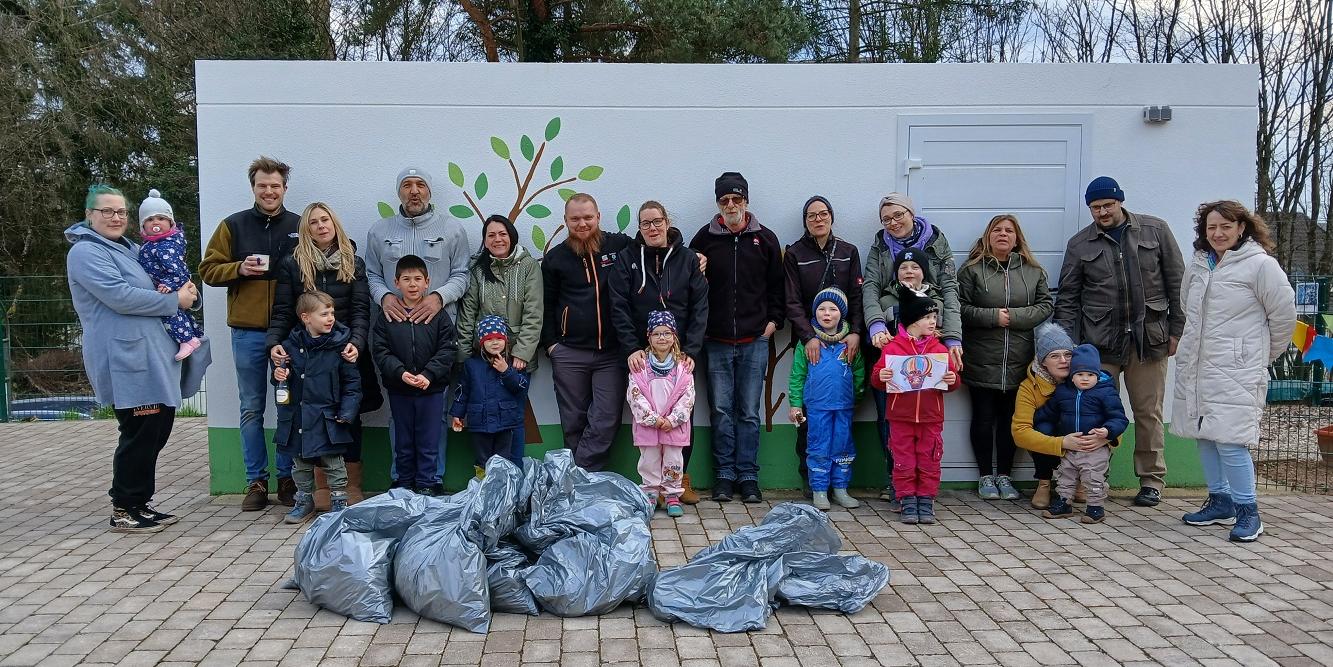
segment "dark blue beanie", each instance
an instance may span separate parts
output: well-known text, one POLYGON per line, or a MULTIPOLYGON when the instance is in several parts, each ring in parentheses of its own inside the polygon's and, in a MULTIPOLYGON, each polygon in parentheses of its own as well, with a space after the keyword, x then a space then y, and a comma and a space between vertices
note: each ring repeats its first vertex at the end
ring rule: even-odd
POLYGON ((1099 176, 1092 181, 1087 187, 1085 194, 1085 204, 1090 206, 1093 201, 1104 199, 1114 199, 1122 202, 1126 199, 1124 192, 1113 178, 1106 176, 1099 176))
POLYGON ((1070 375, 1079 372, 1089 372, 1097 374, 1102 373, 1100 355, 1096 347, 1090 344, 1079 344, 1073 351, 1070 369, 1070 375))

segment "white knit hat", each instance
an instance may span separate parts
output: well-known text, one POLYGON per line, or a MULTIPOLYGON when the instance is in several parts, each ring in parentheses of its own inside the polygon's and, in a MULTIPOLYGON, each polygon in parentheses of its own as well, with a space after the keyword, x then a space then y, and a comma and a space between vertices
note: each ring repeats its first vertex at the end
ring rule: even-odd
POLYGON ((165 199, 161 198, 160 192, 155 189, 150 189, 147 198, 143 200, 138 209, 139 222, 141 226, 145 220, 155 215, 163 215, 170 219, 174 222, 174 214, 171 206, 165 199))

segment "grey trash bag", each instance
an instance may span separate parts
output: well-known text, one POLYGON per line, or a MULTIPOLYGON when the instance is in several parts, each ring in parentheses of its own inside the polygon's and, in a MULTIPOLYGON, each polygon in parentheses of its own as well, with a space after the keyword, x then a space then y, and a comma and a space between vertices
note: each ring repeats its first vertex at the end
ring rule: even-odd
POLYGON ((500 540, 514 531, 519 522, 518 509, 527 504, 531 491, 531 484, 525 484, 524 471, 502 456, 494 456, 487 462, 484 478, 470 481, 467 490, 469 497, 461 501, 469 504, 467 515, 469 535, 483 552, 491 550, 499 544, 500 540))
POLYGON ((413 525, 402 538, 394 560, 394 589, 409 608, 426 618, 480 633, 488 632, 491 616, 486 563, 482 552, 466 529, 467 515, 471 509, 469 501, 450 504, 413 525))
POLYGON ((521 577, 521 572, 531 565, 531 559, 517 544, 504 540, 494 548, 486 552, 488 583, 492 611, 536 615, 540 613, 536 600, 521 577))
POLYGON ((579 533, 597 531, 625 518, 636 518, 646 525, 650 519, 653 509, 639 486, 622 476, 614 473, 588 472, 575 466, 570 450, 560 449, 547 452, 545 459, 536 470, 536 477, 528 504, 530 511, 527 523, 518 527, 514 534, 518 541, 531 551, 540 553, 559 540, 579 533))
POLYGON ((402 535, 429 510, 445 506, 445 501, 415 494, 404 489, 395 489, 338 512, 324 514, 316 519, 295 550, 295 572, 286 587, 299 589, 311 603, 357 620, 388 623, 392 615, 393 599, 390 584, 395 550, 402 535))
POLYGON ((540 554, 536 564, 522 573, 522 578, 542 609, 559 616, 597 615, 611 611, 624 602, 636 602, 642 599, 652 581, 657 569, 651 549, 652 538, 647 522, 639 518, 623 518, 595 532, 582 532, 557 541, 540 554))
POLYGON ((889 583, 890 572, 887 566, 858 555, 844 556, 806 552, 784 555, 783 562, 790 573, 779 582, 777 598, 786 604, 835 610, 848 614, 860 611, 889 583))

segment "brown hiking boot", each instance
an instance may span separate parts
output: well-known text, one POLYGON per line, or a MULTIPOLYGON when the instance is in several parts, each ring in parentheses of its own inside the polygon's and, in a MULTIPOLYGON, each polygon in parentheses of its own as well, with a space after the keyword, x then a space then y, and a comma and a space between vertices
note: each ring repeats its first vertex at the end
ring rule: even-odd
POLYGON ((700 498, 696 491, 692 488, 689 473, 683 474, 682 485, 682 492, 679 498, 682 503, 690 505, 698 504, 700 498))
POLYGON ((279 477, 277 487, 277 499, 279 504, 289 507, 295 507, 295 497, 297 489, 295 482, 291 477, 279 477))
POLYGON ((241 505, 242 511, 261 511, 265 509, 269 503, 268 492, 268 484, 266 479, 252 481, 247 488, 245 497, 241 505))

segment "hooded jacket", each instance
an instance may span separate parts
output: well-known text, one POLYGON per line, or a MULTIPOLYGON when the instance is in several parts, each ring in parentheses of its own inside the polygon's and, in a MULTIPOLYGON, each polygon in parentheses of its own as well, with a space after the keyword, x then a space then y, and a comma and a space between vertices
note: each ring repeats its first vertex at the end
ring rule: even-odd
POLYGON ((705 334, 708 339, 734 343, 747 342, 762 336, 768 323, 772 321, 779 330, 785 321, 785 279, 782 267, 782 247, 773 232, 760 224, 756 216, 746 212, 747 226, 738 234, 734 234, 723 224, 721 215, 715 216, 710 223, 700 228, 689 244, 691 248, 707 257, 707 277, 709 286, 708 323, 705 334))
MULTIPOLYGON (((912 392, 887 394, 885 417, 887 421, 902 421, 916 423, 944 422, 944 392, 955 390, 959 384, 956 379, 946 390, 934 389, 924 389, 912 392)), ((878 376, 891 356, 910 356, 935 353, 947 353, 949 348, 933 335, 919 341, 913 339, 901 326, 897 335, 886 345, 880 358, 872 369, 870 380, 872 387, 882 391, 886 391, 886 384, 878 376)), ((948 370, 957 372, 951 358, 948 362, 948 370)))
POLYGON ((1177 352, 1171 430, 1177 436, 1252 446, 1259 442, 1259 426, 1266 401, 1269 364, 1288 348, 1296 320, 1293 289, 1277 261, 1252 240, 1247 240, 1237 249, 1226 252, 1214 268, 1210 268, 1209 252, 1196 251, 1186 272, 1181 299, 1185 313, 1185 325, 1177 352))
MULTIPOLYGON (((351 283, 339 282, 336 270, 317 271, 313 280, 315 289, 327 294, 334 300, 335 320, 348 326, 350 333, 350 341, 362 353, 369 351, 368 341, 371 305, 364 261, 359 257, 355 257, 355 277, 351 283)), ((288 255, 277 265, 274 303, 266 338, 266 348, 270 349, 285 340, 293 329, 302 325, 295 311, 296 301, 305 290, 305 283, 294 256, 288 255)))
POLYGON ((376 317, 373 341, 373 356, 386 388, 390 394, 411 395, 438 393, 446 390, 451 380, 451 373, 456 357, 456 331, 447 313, 442 311, 427 323, 420 324, 409 321, 393 322, 382 316, 376 317), (406 372, 425 375, 431 383, 424 391, 403 382, 402 375, 406 372))
POLYGON ((495 433, 515 429, 522 425, 525 417, 525 405, 531 377, 527 372, 517 370, 511 363, 504 373, 497 372, 482 356, 473 355, 461 364, 460 378, 450 412, 451 416, 463 419, 467 430, 482 433, 495 433))
POLYGON ((1046 272, 1038 265, 1028 263, 1019 253, 1013 252, 1003 264, 992 256, 983 257, 978 261, 964 266, 958 273, 958 289, 963 335, 966 342, 966 362, 962 370, 963 381, 970 386, 1010 391, 1025 379, 1026 369, 1034 357, 1034 329, 1051 315, 1053 305, 1046 272), (1005 307, 1009 312, 1009 326, 1001 327, 998 323, 998 312, 1005 307))
MULTIPOLYGON (((875 234, 864 268, 863 303, 866 324, 872 337, 879 326, 892 333, 893 308, 897 306, 896 277, 893 266, 901 245, 891 239, 884 229, 875 234)), ((950 348, 961 344, 962 332, 956 266, 949 243, 941 231, 922 218, 918 217, 914 221, 924 227, 919 239, 913 246, 924 250, 929 258, 929 270, 939 293, 941 305, 939 331, 940 336, 950 348)))
POLYGON ((1017 445, 1031 452, 1053 456, 1063 456, 1063 437, 1051 436, 1034 429, 1035 412, 1048 401, 1056 386, 1051 380, 1035 371, 1031 362, 1027 372, 1027 378, 1018 386, 1013 417, 1011 423, 1011 432, 1017 445))
POLYGON ((685 371, 682 364, 678 363, 664 376, 659 375, 647 365, 639 371, 630 373, 627 391, 627 398, 633 418, 633 442, 636 447, 670 446, 683 447, 690 445, 691 419, 696 398, 693 374, 685 371), (668 420, 674 425, 670 430, 663 432, 656 426, 662 418, 668 420))
POLYGON ((1185 316, 1179 299, 1183 274, 1183 260, 1174 236, 1167 224, 1159 218, 1125 210, 1125 226, 1119 244, 1094 222, 1072 236, 1068 242, 1061 270, 1053 320, 1067 330, 1076 342, 1086 342, 1096 345, 1106 363, 1124 365, 1133 350, 1140 359, 1151 361, 1166 358, 1171 337, 1179 337, 1183 331, 1185 316))
POLYGON ((863 358, 859 350, 852 360, 846 360, 847 345, 844 341, 825 346, 818 362, 810 363, 803 352, 799 350, 793 355, 792 366, 789 378, 789 403, 791 407, 818 410, 835 410, 852 409, 862 396, 865 386, 865 370, 863 358))
POLYGON ((397 261, 408 254, 421 256, 428 268, 431 291, 439 295, 452 320, 458 316, 454 303, 462 298, 467 288, 470 252, 466 233, 461 224, 450 222, 447 216, 440 214, 434 204, 430 204, 427 211, 416 217, 406 216, 401 206, 395 216, 371 224, 364 250, 366 268, 371 298, 376 307, 381 305, 385 296, 398 293, 394 283, 397 261))
MULTIPOLYGON (((831 234, 822 249, 807 230, 800 239, 787 247, 783 257, 786 317, 793 324, 793 333, 803 344, 816 336, 810 321, 813 315, 810 305, 819 291, 829 286, 838 287, 848 296, 847 320, 851 332, 860 335, 864 330, 862 270, 859 252, 855 245, 831 234)), ((830 208, 830 227, 834 220, 832 206, 823 197, 813 197, 804 204, 803 213, 814 201, 820 201, 830 208)))
POLYGON ((200 276, 207 285, 227 288, 227 325, 234 328, 265 330, 269 329, 276 282, 274 270, 295 248, 301 216, 284 208, 272 217, 260 211, 257 205, 227 217, 219 225, 210 239, 199 265, 200 276), (255 254, 269 255, 270 270, 258 276, 241 276, 238 269, 246 257, 255 254))
POLYGON ((461 363, 471 355, 477 322, 486 316, 495 315, 504 318, 511 328, 512 355, 527 362, 529 374, 535 370, 543 324, 543 280, 541 264, 520 244, 516 243, 508 258, 492 258, 489 271, 497 280, 493 282, 484 276, 482 268, 477 262, 481 254, 473 255, 466 294, 461 302, 457 326, 457 359, 461 363))
POLYGON ((277 426, 273 439, 279 451, 290 456, 308 459, 343 453, 347 444, 353 442, 350 423, 357 418, 361 392, 360 378, 355 364, 342 359, 341 351, 350 340, 350 329, 336 322, 330 334, 314 338, 303 326, 293 330, 283 344, 290 360, 288 383, 290 398, 289 404, 277 406, 277 426))
POLYGON ((544 307, 545 311, 541 346, 544 350, 557 343, 578 349, 618 353, 620 349, 618 334, 613 328, 612 311, 612 287, 614 268, 620 254, 629 246, 631 239, 624 234, 603 232, 600 249, 594 257, 577 256, 567 240, 551 249, 542 260, 544 307))
POLYGON ((1097 384, 1086 390, 1079 389, 1073 384, 1071 367, 1071 378, 1057 385, 1047 402, 1035 412, 1033 420, 1035 429, 1042 434, 1053 436, 1062 436, 1072 433, 1085 433, 1095 428, 1107 428, 1108 439, 1115 443, 1129 425, 1119 393, 1110 375, 1100 371, 1097 384))
POLYGON ((702 349, 709 311, 709 285, 698 264, 698 255, 684 244, 680 232, 673 227, 667 231, 667 246, 663 248, 646 246, 640 233, 618 257, 612 281, 612 321, 618 336, 621 350, 626 353, 645 349, 648 344, 646 333, 649 312, 666 309, 676 317, 682 351, 696 360, 702 349))

